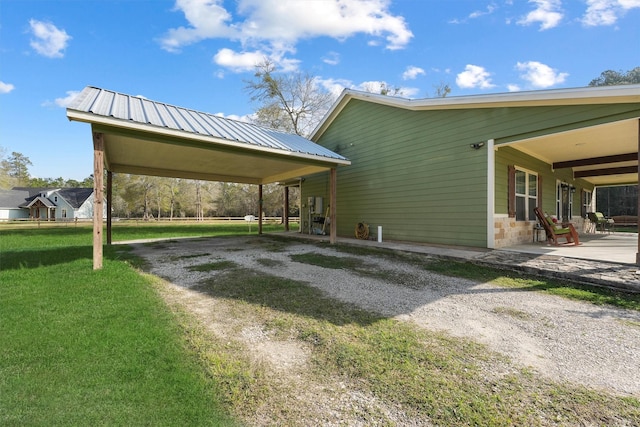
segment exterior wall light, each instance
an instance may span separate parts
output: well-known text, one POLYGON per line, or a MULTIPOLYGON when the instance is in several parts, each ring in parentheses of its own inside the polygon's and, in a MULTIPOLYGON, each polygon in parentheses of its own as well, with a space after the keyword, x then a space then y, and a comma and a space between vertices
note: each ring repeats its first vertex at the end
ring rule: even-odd
POLYGON ((478 149, 482 148, 485 144, 484 142, 480 142, 478 143, 474 143, 470 145, 471 147, 472 148, 477 150, 478 149))

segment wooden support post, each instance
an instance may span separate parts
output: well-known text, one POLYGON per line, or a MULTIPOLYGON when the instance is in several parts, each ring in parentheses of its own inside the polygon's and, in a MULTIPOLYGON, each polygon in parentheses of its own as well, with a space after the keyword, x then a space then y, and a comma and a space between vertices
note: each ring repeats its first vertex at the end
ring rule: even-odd
POLYGON ((329 211, 330 225, 330 243, 332 244, 336 243, 337 237, 337 220, 336 198, 337 182, 337 172, 336 168, 331 168, 330 173, 330 207, 329 211))
POLYGON ((113 187, 112 185, 113 175, 111 171, 107 171, 107 188, 106 192, 107 202, 107 244, 110 245, 112 244, 112 209, 111 209, 113 197, 112 196, 113 187))
POLYGON ((93 270, 101 269, 103 265, 103 220, 104 190, 103 186, 104 162, 104 138, 103 133, 93 132, 94 158, 94 195, 93 218, 93 270))
POLYGON ((263 219, 262 215, 263 211, 263 188, 262 184, 260 184, 258 190, 259 203, 258 222, 258 234, 262 236, 262 231, 263 219))
POLYGON ((283 213, 283 217, 284 227, 285 231, 289 231, 289 187, 285 185, 284 190, 284 200, 283 213))

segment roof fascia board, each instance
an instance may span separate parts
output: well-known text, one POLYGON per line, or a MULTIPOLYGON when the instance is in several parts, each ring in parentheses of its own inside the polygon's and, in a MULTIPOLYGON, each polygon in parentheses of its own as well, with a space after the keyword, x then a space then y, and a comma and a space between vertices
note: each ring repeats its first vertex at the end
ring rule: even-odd
MULTIPOLYGON (((351 164, 350 160, 326 157, 266 147, 257 146, 244 142, 236 142, 214 137, 209 135, 204 135, 172 129, 168 129, 146 124, 124 121, 120 119, 102 116, 90 113, 67 109, 67 116, 69 120, 90 123, 94 132, 119 133, 114 129, 124 129, 135 133, 135 137, 148 140, 154 140, 148 136, 143 138, 143 134, 152 134, 175 139, 187 140, 207 143, 208 146, 198 145, 198 148, 210 148, 217 149, 226 148, 234 151, 255 152, 274 155, 281 157, 310 160, 328 164, 347 165, 351 164), (214 143, 218 147, 213 147, 214 143)), ((123 133, 127 136, 134 136, 130 133, 123 133)))
POLYGON ((345 99, 349 94, 351 98, 415 110, 432 109, 463 108, 487 108, 509 106, 575 105, 625 103, 640 103, 640 85, 619 85, 617 86, 608 86, 581 88, 560 89, 540 91, 529 91, 467 96, 417 99, 408 99, 349 90, 345 94, 345 99))

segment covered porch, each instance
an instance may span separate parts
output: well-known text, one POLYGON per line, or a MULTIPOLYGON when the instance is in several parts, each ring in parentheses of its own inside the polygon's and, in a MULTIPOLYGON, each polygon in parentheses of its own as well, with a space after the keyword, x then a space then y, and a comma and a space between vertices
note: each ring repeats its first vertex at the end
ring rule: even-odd
MULTIPOLYGON (((493 248, 512 250, 516 249, 532 253, 640 264, 640 241, 637 233, 617 233, 606 236, 587 232, 591 225, 588 214, 602 210, 596 203, 596 194, 599 187, 629 185, 638 186, 638 166, 640 139, 640 84, 592 88, 582 88, 545 92, 534 93, 524 104, 539 122, 524 124, 520 133, 488 141, 490 166, 498 177, 508 168, 508 215, 496 215, 489 211, 489 241, 497 235, 493 248), (542 243, 533 244, 531 236, 537 233, 537 218, 531 213, 536 206, 561 222, 572 222, 580 235, 581 247, 548 246, 545 238, 542 243), (496 223, 497 233, 493 228, 496 223)), ((489 207, 496 203, 495 195, 490 194, 489 207)), ((496 193, 500 195, 502 183, 498 181, 496 193)), ((495 188, 490 181, 489 192, 495 188)), ((635 213, 623 213, 635 217, 635 213)))

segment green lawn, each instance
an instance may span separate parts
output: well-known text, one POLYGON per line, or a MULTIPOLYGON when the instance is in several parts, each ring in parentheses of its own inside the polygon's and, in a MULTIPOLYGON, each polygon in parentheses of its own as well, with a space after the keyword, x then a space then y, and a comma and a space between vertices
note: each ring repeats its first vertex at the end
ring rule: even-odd
MULTIPOLYGON (((92 271, 92 230, 90 226, 23 227, 13 228, 0 226, 0 426, 128 425, 177 426, 204 425, 240 425, 227 414, 252 414, 266 402, 277 405, 277 383, 246 359, 247 349, 230 338, 221 343, 179 308, 168 306, 160 296, 158 281, 132 267, 126 245, 105 246, 104 269, 92 271)), ((549 417, 564 425, 605 425, 616 420, 628 426, 640 418, 640 402, 634 398, 625 398, 570 385, 544 381, 521 369, 499 378, 486 378, 478 372, 497 357, 475 343, 425 331, 393 319, 385 318, 329 298, 307 284, 266 275, 228 263, 210 262, 192 267, 198 271, 225 271, 215 280, 203 281, 199 290, 225 300, 238 322, 244 316, 282 339, 293 339, 311 349, 312 368, 308 374, 319 378, 342 375, 356 382, 381 400, 404 406, 408 414, 422 414, 438 425, 546 425, 542 420, 549 417)), ((560 282, 520 276, 470 264, 441 261, 427 266, 434 271, 587 300, 597 304, 614 304, 632 309, 640 309, 637 297, 595 289, 575 288, 560 282)), ((206 236, 249 233, 248 225, 194 224, 171 225, 150 223, 134 225, 114 224, 113 241, 176 236, 206 236)), ((345 257, 295 256, 294 261, 361 271, 361 266, 348 255, 369 250, 337 245, 345 257)), ((296 409, 283 401, 276 411, 282 418, 280 425, 296 425, 296 409)), ((275 236, 260 241, 267 251, 284 242, 275 236)), ((413 256, 375 250, 379 254, 410 262, 413 256)))
MULTIPOLYGON (((0 228, 0 426, 44 425, 152 425, 156 426, 215 425, 236 425, 220 408, 220 392, 216 379, 206 376, 196 357, 187 346, 181 329, 154 289, 153 284, 124 261, 126 254, 113 247, 106 247, 104 269, 92 271, 91 227, 37 228, 15 230, 0 228)), ((114 238, 138 238, 149 234, 148 228, 132 228, 114 230, 114 238)), ((194 227, 185 232, 200 234, 204 229, 194 227)))

